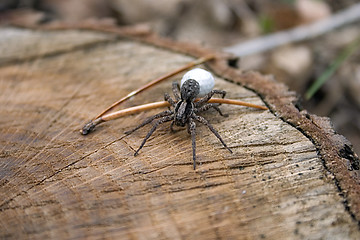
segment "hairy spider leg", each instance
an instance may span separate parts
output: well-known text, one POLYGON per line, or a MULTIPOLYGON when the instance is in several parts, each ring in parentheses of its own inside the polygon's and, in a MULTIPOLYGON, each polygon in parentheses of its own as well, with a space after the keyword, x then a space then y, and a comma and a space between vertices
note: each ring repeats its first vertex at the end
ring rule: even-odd
POLYGON ((173 114, 174 112, 171 110, 166 110, 148 118, 139 125, 133 129, 125 132, 125 134, 129 135, 140 128, 150 123, 154 120, 161 117, 165 117, 173 114))
POLYGON ((159 125, 166 122, 173 120, 173 116, 166 116, 156 121, 151 129, 143 140, 143 141, 140 146, 134 154, 134 156, 138 155, 138 153, 142 147, 143 147, 147 140, 152 134, 156 129, 158 125, 159 125))
POLYGON ((193 118, 189 118, 188 129, 188 131, 191 135, 192 142, 193 158, 193 165, 194 171, 196 168, 196 124, 193 118))
POLYGON ((223 145, 224 147, 228 149, 230 153, 233 153, 231 149, 227 146, 219 134, 208 121, 204 118, 195 114, 194 114, 191 116, 201 123, 207 126, 212 132, 220 141, 223 145))
POLYGON ((174 81, 172 84, 172 91, 176 101, 179 101, 180 99, 180 91, 179 93, 180 88, 178 82, 174 81))
MULTIPOLYGON (((173 107, 175 108, 177 103, 180 99, 179 95, 178 90, 177 88, 179 87, 177 83, 178 82, 173 82, 173 93, 175 97, 176 101, 176 102, 172 99, 170 95, 167 93, 164 94, 164 100, 169 102, 172 106, 173 107)), ((175 122, 173 122, 175 121, 171 122, 170 128, 171 132, 175 132, 174 128, 173 127, 173 126, 175 122)), ((169 109, 170 111, 170 106, 169 109)))
POLYGON ((211 97, 215 94, 219 94, 224 98, 226 94, 226 91, 220 90, 213 90, 207 94, 197 102, 195 104, 196 107, 200 106, 210 100, 211 97))
MULTIPOLYGON (((175 108, 177 102, 174 101, 168 93, 165 93, 164 96, 164 100, 170 103, 172 107, 173 106, 175 108)), ((170 110, 170 107, 169 108, 170 110)))
POLYGON ((223 114, 221 110, 218 106, 219 106, 219 104, 209 103, 207 104, 206 104, 195 110, 196 114, 198 112, 202 112, 207 110, 211 108, 214 108, 220 115, 224 117, 228 117, 230 115, 226 114, 223 114))

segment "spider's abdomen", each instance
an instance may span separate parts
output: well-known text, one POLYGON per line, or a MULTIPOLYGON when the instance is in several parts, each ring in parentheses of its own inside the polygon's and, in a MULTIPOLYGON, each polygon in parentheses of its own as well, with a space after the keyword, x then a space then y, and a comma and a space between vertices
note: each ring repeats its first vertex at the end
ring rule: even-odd
POLYGON ((199 83, 200 87, 199 93, 197 97, 202 97, 209 93, 213 88, 215 83, 215 79, 214 78, 210 72, 200 68, 195 68, 185 73, 181 81, 181 88, 185 81, 186 81, 190 79, 194 79, 195 80, 199 83))
POLYGON ((196 80, 192 79, 188 79, 182 84, 181 89, 181 99, 185 101, 192 101, 196 98, 199 93, 200 89, 200 85, 199 84, 196 80))

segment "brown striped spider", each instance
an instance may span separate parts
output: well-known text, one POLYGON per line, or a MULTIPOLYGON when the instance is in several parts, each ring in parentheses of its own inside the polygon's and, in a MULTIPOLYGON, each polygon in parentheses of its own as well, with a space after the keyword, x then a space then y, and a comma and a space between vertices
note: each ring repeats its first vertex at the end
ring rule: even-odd
POLYGON ((156 120, 148 133, 143 140, 140 146, 134 154, 136 156, 149 138, 160 124, 171 121, 170 130, 174 131, 173 126, 186 127, 192 138, 193 158, 193 167, 196 168, 196 121, 206 125, 214 135, 218 138, 225 148, 232 152, 230 148, 225 143, 219 134, 207 120, 197 114, 213 108, 222 116, 227 116, 222 113, 218 106, 223 103, 251 107, 266 110, 266 107, 231 99, 224 99, 226 92, 219 90, 212 90, 214 83, 214 79, 210 73, 202 69, 196 71, 189 75, 194 69, 183 76, 181 89, 176 81, 172 86, 172 89, 175 100, 166 93, 164 94, 165 101, 151 103, 120 110, 115 112, 109 113, 115 107, 137 94, 145 90, 166 79, 192 67, 210 60, 214 59, 214 55, 210 55, 198 59, 176 70, 156 79, 137 89, 131 92, 111 105, 90 121, 84 125, 80 131, 81 134, 86 135, 93 131, 98 124, 124 116, 160 107, 169 107, 169 110, 164 111, 146 119, 145 121, 133 129, 125 133, 128 135, 142 127, 156 120), (220 94, 223 98, 212 98, 214 94, 220 94), (201 95, 204 97, 195 99, 201 95))
POLYGON ((169 94, 165 92, 164 97, 165 101, 169 102, 173 109, 166 110, 148 118, 143 122, 132 130, 125 132, 128 135, 142 127, 156 120, 153 125, 153 126, 143 140, 139 148, 135 151, 134 156, 136 156, 149 138, 160 124, 171 121, 170 130, 174 132, 173 127, 175 125, 181 127, 187 126, 188 133, 191 134, 193 155, 193 168, 196 169, 196 125, 195 120, 207 126, 214 135, 218 138, 225 148, 229 150, 232 154, 232 150, 228 147, 219 134, 209 122, 203 117, 198 115, 198 113, 205 111, 213 107, 222 116, 228 116, 223 114, 218 106, 220 104, 212 103, 208 103, 208 100, 215 94, 221 94, 223 99, 227 92, 220 90, 212 90, 197 102, 195 100, 199 93, 200 89, 200 84, 195 79, 188 79, 183 84, 180 90, 180 96, 179 93, 179 86, 177 82, 172 83, 172 89, 175 100, 171 98, 169 94))

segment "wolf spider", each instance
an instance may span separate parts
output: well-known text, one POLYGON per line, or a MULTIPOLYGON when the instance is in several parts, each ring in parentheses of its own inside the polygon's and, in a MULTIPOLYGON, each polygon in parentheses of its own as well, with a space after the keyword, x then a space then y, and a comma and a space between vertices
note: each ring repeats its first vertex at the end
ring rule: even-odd
POLYGON ((196 114, 205 111, 211 108, 215 109, 221 116, 228 116, 223 114, 219 108, 219 104, 207 103, 208 100, 215 94, 221 94, 223 99, 227 92, 220 90, 213 90, 196 102, 194 101, 200 90, 200 86, 198 82, 192 78, 183 83, 181 90, 177 82, 173 82, 172 89, 175 100, 171 98, 169 94, 165 92, 164 97, 165 101, 169 102, 173 108, 159 113, 153 116, 148 118, 142 123, 130 131, 124 133, 128 135, 142 127, 152 122, 153 120, 158 119, 153 125, 151 129, 143 140, 140 146, 133 155, 136 156, 149 138, 159 125, 172 120, 170 127, 171 131, 174 132, 173 125, 183 127, 187 124, 188 133, 191 134, 193 154, 193 163, 194 171, 196 168, 196 142, 195 138, 196 134, 196 127, 195 120, 207 126, 212 133, 218 138, 225 148, 229 150, 231 154, 232 151, 225 143, 219 134, 207 120, 196 114), (179 95, 179 88, 181 93, 179 95))

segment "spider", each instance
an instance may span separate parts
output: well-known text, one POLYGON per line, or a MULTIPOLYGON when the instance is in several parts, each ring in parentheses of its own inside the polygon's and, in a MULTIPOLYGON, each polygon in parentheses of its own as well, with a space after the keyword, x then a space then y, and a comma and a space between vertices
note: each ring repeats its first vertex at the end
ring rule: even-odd
POLYGON ((147 134, 139 147, 133 155, 136 156, 149 138, 160 124, 171 121, 170 130, 174 132, 173 126, 185 127, 187 124, 187 130, 192 139, 193 161, 193 168, 196 169, 196 125, 195 120, 207 126, 212 133, 218 138, 225 148, 229 150, 230 154, 233 151, 228 147, 219 134, 207 120, 203 117, 198 115, 198 113, 208 110, 211 108, 215 109, 220 115, 226 117, 227 115, 222 113, 218 106, 220 104, 207 103, 210 98, 215 94, 220 94, 224 98, 227 92, 220 90, 212 90, 197 102, 195 100, 200 90, 200 85, 195 79, 187 79, 182 85, 180 90, 179 84, 177 82, 173 82, 172 86, 172 90, 175 100, 167 93, 164 94, 164 99, 171 104, 173 110, 169 109, 148 118, 143 122, 132 130, 125 132, 128 135, 157 119, 154 123, 151 129, 147 134))

